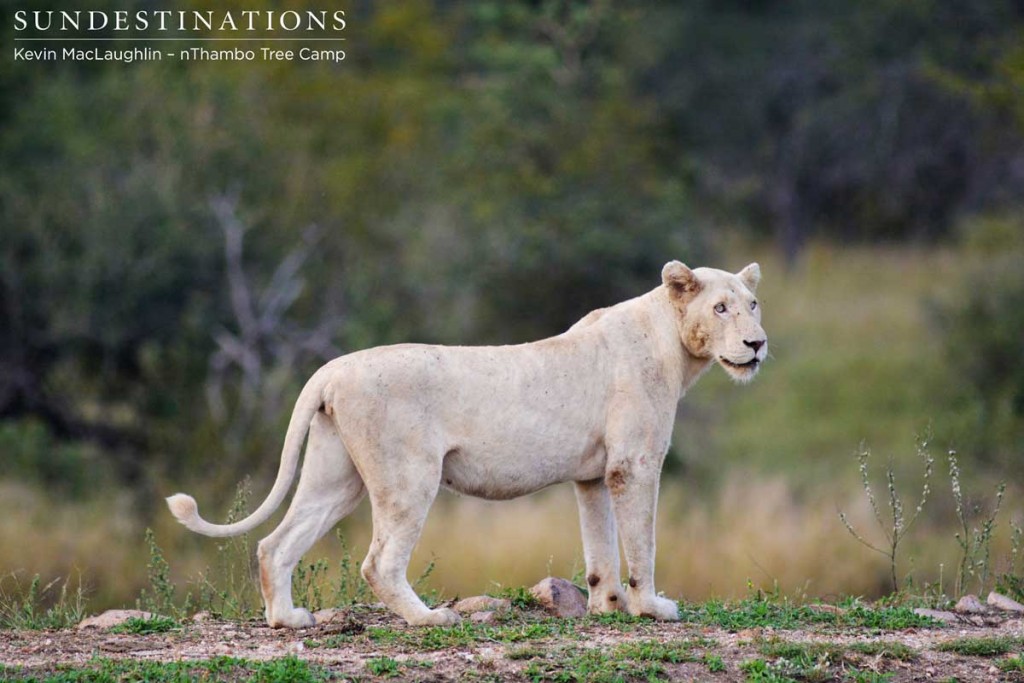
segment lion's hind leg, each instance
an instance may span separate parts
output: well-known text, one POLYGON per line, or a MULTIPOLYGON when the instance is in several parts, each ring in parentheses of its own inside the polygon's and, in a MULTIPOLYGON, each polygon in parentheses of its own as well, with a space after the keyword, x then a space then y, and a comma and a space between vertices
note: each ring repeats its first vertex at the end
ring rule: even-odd
POLYGON ((382 602, 413 626, 455 624, 461 619, 455 612, 447 608, 431 609, 426 606, 409 584, 407 577, 408 564, 440 485, 441 464, 426 457, 412 455, 401 462, 420 462, 423 468, 414 471, 395 462, 384 464, 379 459, 367 460, 363 469, 366 474, 372 508, 373 535, 369 550, 362 567, 362 575, 382 602))
POLYGON ((332 422, 323 412, 318 412, 311 422, 307 447, 300 480, 288 511, 279 526, 258 545, 261 586, 265 604, 267 621, 270 626, 298 628, 313 626, 314 619, 307 609, 293 607, 291 593, 291 574, 304 553, 341 519, 353 511, 365 494, 365 487, 332 422))

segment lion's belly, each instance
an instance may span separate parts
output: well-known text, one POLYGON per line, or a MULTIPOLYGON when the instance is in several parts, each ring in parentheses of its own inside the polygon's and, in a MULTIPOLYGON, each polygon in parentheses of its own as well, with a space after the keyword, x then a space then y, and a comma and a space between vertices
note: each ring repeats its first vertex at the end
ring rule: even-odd
POLYGON ((605 452, 601 443, 591 440, 583 447, 570 448, 559 451, 534 448, 523 450, 498 444, 475 448, 455 448, 446 455, 442 470, 442 485, 460 493, 493 500, 502 500, 526 495, 560 482, 589 480, 603 476, 605 464, 605 452))

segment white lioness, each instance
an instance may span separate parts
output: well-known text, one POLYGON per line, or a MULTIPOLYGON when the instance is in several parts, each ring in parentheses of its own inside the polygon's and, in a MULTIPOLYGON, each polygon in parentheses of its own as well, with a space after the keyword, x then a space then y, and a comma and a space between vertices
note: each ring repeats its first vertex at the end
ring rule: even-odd
POLYGON ((285 498, 293 480, 307 429, 309 437, 299 485, 283 522, 257 547, 267 622, 273 627, 306 627, 315 624, 309 611, 292 606, 291 575, 301 556, 370 492, 374 533, 361 573, 380 599, 412 625, 446 625, 460 620, 451 609, 428 609, 406 581, 407 564, 440 486, 487 499, 511 499, 560 482, 573 482, 578 500, 591 613, 620 610, 665 620, 678 619, 677 603, 658 596, 654 587, 655 513, 661 468, 670 440, 678 400, 715 360, 738 382, 752 380, 768 351, 755 291, 761 274, 755 263, 734 274, 710 268, 690 269, 675 260, 663 267, 662 285, 637 298, 589 314, 563 334, 533 343, 496 347, 451 347, 408 344, 370 349, 340 357, 319 369, 301 391, 287 430, 279 472, 268 498, 245 520, 220 526, 201 519, 194 498, 180 493, 167 499, 173 515, 193 532, 217 537, 241 534, 266 521, 285 498), (628 589, 621 584, 617 535, 621 539, 629 569, 628 589))

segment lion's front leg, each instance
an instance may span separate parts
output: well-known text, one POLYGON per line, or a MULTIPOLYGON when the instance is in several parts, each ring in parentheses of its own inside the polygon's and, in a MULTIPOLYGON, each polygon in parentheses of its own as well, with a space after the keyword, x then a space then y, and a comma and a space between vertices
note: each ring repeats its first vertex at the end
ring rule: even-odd
MULTIPOLYGON (((606 482, 612 501, 629 570, 627 597, 627 609, 630 614, 651 617, 661 620, 675 620, 679 618, 676 601, 660 597, 656 593, 654 581, 655 543, 655 524, 660 468, 636 466, 628 460, 610 464, 606 476, 606 482)), ((657 460, 660 464, 660 459, 650 457, 648 462, 657 460)))
POLYGON ((620 563, 615 519, 608 489, 602 479, 584 482, 576 482, 575 489, 578 504, 589 594, 588 607, 590 613, 598 614, 627 609, 626 598, 621 586, 620 563))

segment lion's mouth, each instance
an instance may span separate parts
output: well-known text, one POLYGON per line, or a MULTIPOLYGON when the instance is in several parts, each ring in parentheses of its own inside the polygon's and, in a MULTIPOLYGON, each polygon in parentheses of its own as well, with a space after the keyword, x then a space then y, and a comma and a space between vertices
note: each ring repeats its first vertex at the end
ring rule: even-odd
POLYGON ((753 370, 757 368, 760 362, 756 357, 745 363, 737 363, 730 361, 724 357, 720 357, 720 362, 728 367, 740 370, 753 370))

